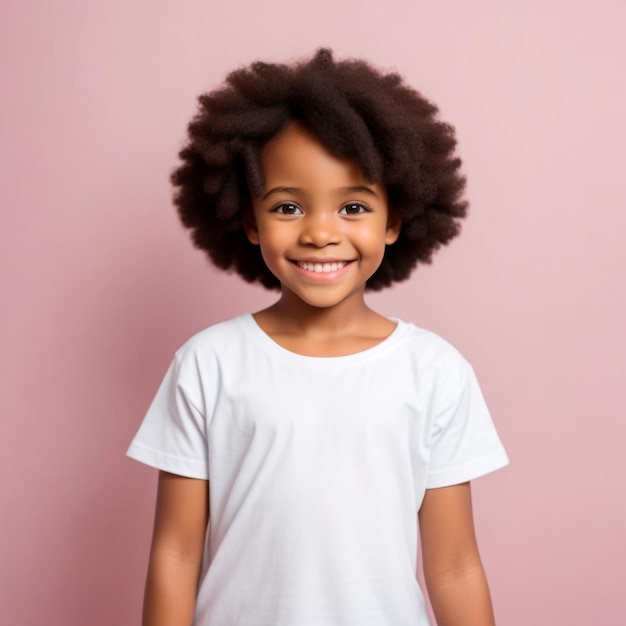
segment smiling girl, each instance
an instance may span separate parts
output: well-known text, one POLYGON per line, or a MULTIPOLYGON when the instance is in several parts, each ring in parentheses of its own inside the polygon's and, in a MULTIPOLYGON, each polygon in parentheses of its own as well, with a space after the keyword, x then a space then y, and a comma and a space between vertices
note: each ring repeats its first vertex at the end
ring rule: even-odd
POLYGON ((416 578, 419 535, 426 583, 438 625, 493 625, 490 597, 474 534, 469 481, 505 465, 507 460, 470 365, 454 348, 437 336, 404 321, 383 317, 366 305, 364 293, 407 278, 417 262, 429 262, 433 251, 456 235, 466 208, 452 128, 437 119, 437 109, 394 74, 382 74, 362 61, 336 62, 328 50, 320 50, 311 60, 295 65, 255 64, 232 73, 223 88, 200 97, 201 108, 189 127, 189 139, 173 178, 180 217, 218 268, 236 270, 243 278, 280 291, 277 302, 269 308, 212 326, 191 338, 177 354, 127 454, 160 470, 155 522, 144 604, 144 626, 200 626, 429 625, 423 595, 416 578))

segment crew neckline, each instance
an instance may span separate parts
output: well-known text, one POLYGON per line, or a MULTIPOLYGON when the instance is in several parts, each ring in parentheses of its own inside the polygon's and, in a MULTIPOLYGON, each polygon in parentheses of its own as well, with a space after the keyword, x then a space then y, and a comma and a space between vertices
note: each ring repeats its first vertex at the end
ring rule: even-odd
POLYGON ((403 336, 408 332, 410 325, 394 317, 387 318, 396 324, 391 333, 380 342, 370 348, 346 355, 334 356, 319 356, 305 355, 295 352, 283 347, 268 335, 260 326, 254 318, 252 313, 245 313, 238 318, 252 339, 266 350, 276 357, 293 362, 304 363, 326 367, 334 365, 344 365, 369 360, 385 352, 400 341, 403 336))

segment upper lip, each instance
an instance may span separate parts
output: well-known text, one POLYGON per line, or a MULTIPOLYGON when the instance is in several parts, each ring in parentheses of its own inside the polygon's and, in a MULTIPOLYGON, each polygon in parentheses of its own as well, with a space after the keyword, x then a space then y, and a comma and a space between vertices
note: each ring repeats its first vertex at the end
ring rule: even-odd
POLYGON ((354 259, 328 258, 322 258, 306 257, 308 258, 289 259, 293 262, 300 263, 318 263, 322 264, 329 263, 348 263, 354 259))

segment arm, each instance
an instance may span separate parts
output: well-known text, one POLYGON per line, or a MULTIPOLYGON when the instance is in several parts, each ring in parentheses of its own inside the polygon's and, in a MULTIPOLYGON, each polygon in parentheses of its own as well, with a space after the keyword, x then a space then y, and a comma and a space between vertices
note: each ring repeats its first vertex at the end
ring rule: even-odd
POLYGON ((476 541, 473 522, 470 487, 469 482, 454 486, 427 490, 419 514, 425 581, 438 626, 491 626, 495 624, 489 592, 476 541))
POLYGON ((192 624, 198 581, 202 560, 205 536, 209 516, 208 481, 182 477, 160 471, 159 477, 155 521, 144 600, 143 626, 188 626, 192 624))

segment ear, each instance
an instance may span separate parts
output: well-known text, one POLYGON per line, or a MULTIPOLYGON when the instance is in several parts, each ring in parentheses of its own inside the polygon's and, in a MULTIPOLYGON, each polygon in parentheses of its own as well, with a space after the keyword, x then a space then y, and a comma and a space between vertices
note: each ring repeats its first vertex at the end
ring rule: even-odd
POLYGON ((260 245, 259 236, 257 224, 252 209, 248 209, 244 212, 243 219, 243 227, 247 237, 250 242, 255 245, 260 245))
POLYGON ((396 242, 400 234, 402 222, 401 214, 389 207, 386 230, 385 244, 390 245, 396 242))

